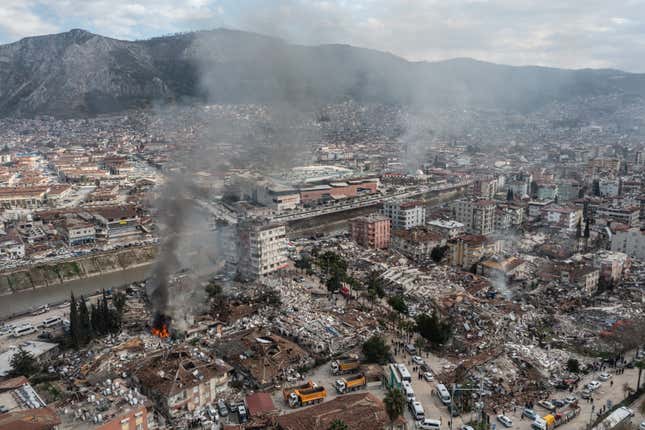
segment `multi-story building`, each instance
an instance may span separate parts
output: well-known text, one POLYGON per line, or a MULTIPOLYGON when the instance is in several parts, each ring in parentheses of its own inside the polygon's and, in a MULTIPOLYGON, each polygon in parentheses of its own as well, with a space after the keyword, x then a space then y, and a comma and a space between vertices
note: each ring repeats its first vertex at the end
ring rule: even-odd
POLYGON ((6 233, 0 231, 0 259, 19 259, 25 257, 25 247, 23 242, 19 234, 14 230, 10 230, 6 233))
POLYGON ((507 185, 507 190, 511 190, 513 194, 514 198, 520 199, 528 196, 529 190, 529 184, 524 181, 513 180, 506 183, 506 187, 507 185))
POLYGON ((486 199, 493 199, 498 190, 498 182, 497 178, 486 176, 484 177, 479 177, 474 180, 473 187, 473 195, 486 199))
POLYGON ((608 221, 615 221, 626 225, 629 227, 636 227, 640 226, 640 207, 638 206, 615 207, 611 206, 599 206, 595 213, 595 218, 597 219, 602 218, 608 221))
POLYGON ((96 233, 94 225, 88 222, 69 217, 63 222, 60 228, 62 234, 69 246, 81 245, 94 243, 96 238, 96 233))
POLYGON ((620 179, 616 178, 613 179, 603 178, 598 181, 600 195, 604 197, 618 197, 621 193, 621 184, 620 179))
POLYGON ((445 240, 440 233, 434 231, 417 228, 406 230, 393 230, 391 234, 391 248, 400 252, 416 261, 421 261, 430 258, 433 249, 438 246, 445 244, 445 240))
POLYGON ((394 229, 408 229, 419 226, 423 226, 425 223, 426 209, 420 202, 412 201, 393 201, 389 202, 385 202, 383 205, 382 213, 391 220, 391 227, 394 229))
POLYGON ((558 182, 558 200, 561 202, 573 201, 579 198, 580 190, 582 189, 582 185, 578 181, 571 179, 564 179, 559 181, 558 182))
POLYGON ((452 220, 440 220, 438 219, 430 221, 427 225, 429 229, 435 231, 439 233, 445 238, 449 239, 460 235, 464 233, 466 227, 462 223, 452 220))
POLYGON ((645 260, 645 232, 640 230, 637 228, 633 228, 629 229, 623 229, 615 232, 611 239, 611 250, 624 253, 633 258, 639 260, 645 260))
POLYGON ((29 383, 26 377, 21 376, 5 380, 0 383, 0 429, 21 429, 55 430, 60 428, 61 421, 55 410, 51 407, 48 407, 46 403, 29 383))
POLYGON ((173 350, 163 350, 149 355, 135 364, 131 373, 134 380, 140 387, 143 394, 155 402, 156 409, 169 418, 176 417, 187 412, 192 412, 215 402, 222 391, 226 389, 232 368, 222 360, 215 359, 206 350, 177 348, 173 350))
POLYGON ((593 262, 594 267, 600 270, 600 279, 608 284, 618 282, 622 279, 624 274, 630 268, 630 259, 625 253, 602 250, 594 253, 593 262))
POLYGON ((350 231, 352 239, 357 243, 362 246, 370 248, 384 249, 389 247, 390 241, 390 219, 382 215, 372 214, 368 216, 356 218, 350 221, 350 231))
POLYGON ((619 172, 620 167, 621 163, 619 158, 594 158, 588 162, 588 166, 594 173, 601 172, 615 173, 619 172))
POLYGON ((462 235, 448 241, 451 265, 455 266, 459 266, 465 269, 470 269, 475 264, 484 258, 489 257, 501 252, 501 241, 482 235, 462 235))
POLYGON ((558 187, 556 184, 546 183, 538 184, 537 191, 537 196, 536 196, 538 200, 546 200, 555 199, 558 194, 558 187))
POLYGON ((240 275, 245 278, 254 279, 264 276, 284 268, 287 266, 286 229, 284 225, 249 222, 245 223, 241 223, 238 228, 238 270, 240 275))
POLYGON ((525 217, 525 208, 519 205, 503 203, 504 204, 498 204, 495 213, 495 230, 501 231, 517 227, 523 224, 525 217))
POLYGON ((577 227, 578 223, 580 223, 582 219, 582 209, 574 206, 570 207, 551 205, 543 209, 543 213, 542 218, 549 226, 569 231, 575 231, 577 227))
POLYGON ((461 199, 454 202, 452 206, 456 220, 464 224, 467 232, 484 235, 493 233, 495 225, 495 210, 496 206, 494 201, 483 199, 461 199))

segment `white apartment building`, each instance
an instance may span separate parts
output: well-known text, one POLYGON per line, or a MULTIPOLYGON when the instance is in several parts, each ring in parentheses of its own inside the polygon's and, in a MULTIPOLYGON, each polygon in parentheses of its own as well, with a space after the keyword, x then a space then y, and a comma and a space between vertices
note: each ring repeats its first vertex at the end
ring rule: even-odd
POLYGON ((543 219, 551 226, 570 231, 574 231, 577 227, 578 223, 582 221, 582 209, 575 207, 569 207, 551 206, 544 209, 543 219))
POLYGON ((641 260, 645 260, 645 234, 637 228, 632 228, 625 231, 618 231, 612 236, 611 243, 611 250, 624 253, 635 259, 641 260))
POLYGON ((382 214, 391 219, 391 229, 403 229, 407 230, 414 227, 423 226, 425 223, 426 213, 426 209, 420 202, 412 201, 405 202, 403 201, 392 201, 383 203, 382 214))
POLYGON ((495 212, 496 206, 494 201, 483 199, 462 199, 454 202, 452 206, 456 220, 464 225, 466 230, 470 233, 484 235, 492 233, 495 229, 495 212))
POLYGON ((238 268, 240 275, 246 278, 253 279, 267 275, 283 268, 287 265, 286 229, 284 225, 258 224, 241 224, 238 231, 239 238, 238 247, 239 263, 238 268))

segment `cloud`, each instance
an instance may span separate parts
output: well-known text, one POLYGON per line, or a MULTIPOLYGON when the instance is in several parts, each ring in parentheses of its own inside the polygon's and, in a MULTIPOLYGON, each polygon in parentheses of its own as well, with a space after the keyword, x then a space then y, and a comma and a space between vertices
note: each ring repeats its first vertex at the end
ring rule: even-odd
POLYGON ((513 65, 532 64, 562 67, 612 67, 645 72, 645 59, 640 54, 645 46, 645 5, 642 0, 454 0, 129 0, 4 0, 0 13, 0 36, 9 41, 21 36, 77 27, 86 28, 101 34, 128 39, 148 37, 175 32, 220 27, 238 28, 281 37, 291 42, 305 44, 344 43, 392 52, 411 60, 438 60, 464 56, 513 65), (23 3, 35 3, 33 8, 23 3))

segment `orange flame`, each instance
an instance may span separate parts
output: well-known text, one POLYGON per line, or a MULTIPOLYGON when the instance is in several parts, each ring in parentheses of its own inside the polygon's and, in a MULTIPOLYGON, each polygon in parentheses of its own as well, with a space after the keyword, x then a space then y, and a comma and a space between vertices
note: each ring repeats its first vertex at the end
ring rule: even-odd
POLYGON ((164 339, 169 337, 169 332, 167 328, 166 324, 163 324, 161 328, 152 328, 151 333, 156 336, 160 338, 164 339))

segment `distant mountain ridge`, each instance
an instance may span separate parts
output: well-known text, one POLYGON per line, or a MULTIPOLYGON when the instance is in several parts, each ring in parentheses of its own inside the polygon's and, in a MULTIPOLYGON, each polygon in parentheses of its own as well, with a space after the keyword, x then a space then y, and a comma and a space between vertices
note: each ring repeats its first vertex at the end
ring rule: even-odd
POLYGON ((26 38, 0 47, 0 116, 28 116, 47 114, 62 117, 92 115, 171 101, 194 100, 228 103, 270 102, 309 103, 328 103, 350 98, 357 101, 426 106, 455 106, 531 110, 555 100, 566 101, 582 95, 620 94, 630 96, 645 96, 645 75, 612 70, 568 70, 533 66, 519 67, 500 65, 462 58, 437 62, 411 62, 388 53, 345 45, 306 46, 289 44, 279 39, 241 31, 221 29, 159 37, 140 41, 122 41, 75 29, 64 33, 26 38))

